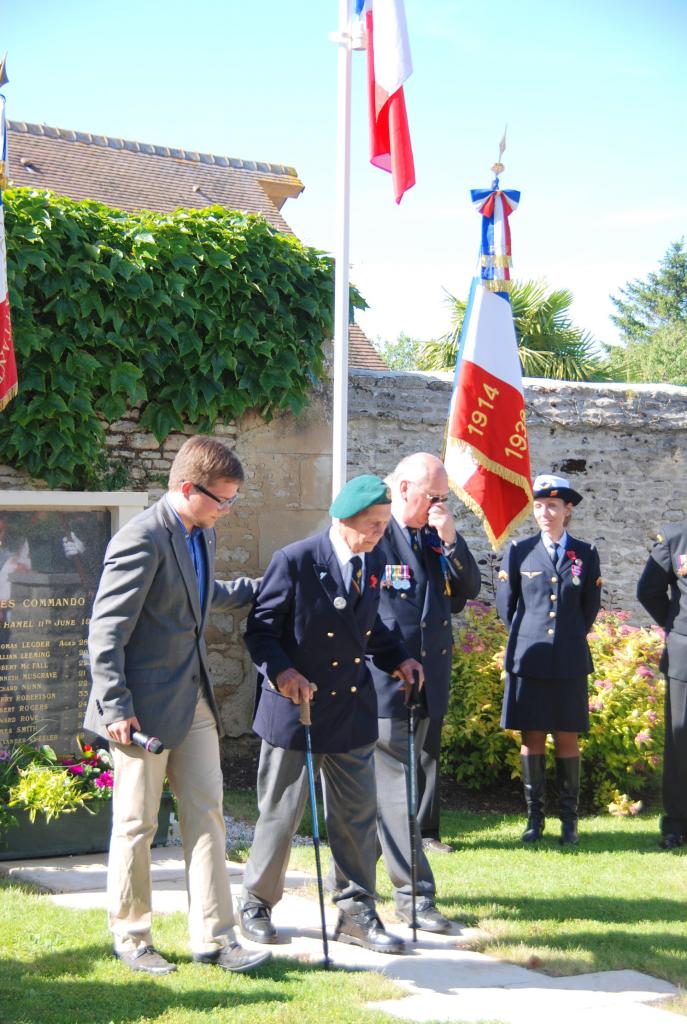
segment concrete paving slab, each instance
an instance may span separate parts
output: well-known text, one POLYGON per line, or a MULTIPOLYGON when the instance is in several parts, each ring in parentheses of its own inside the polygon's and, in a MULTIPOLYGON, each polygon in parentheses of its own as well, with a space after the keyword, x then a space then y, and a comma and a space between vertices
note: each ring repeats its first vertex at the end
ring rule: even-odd
MULTIPOLYGON (((451 935, 432 935, 418 931, 418 942, 414 944, 409 926, 387 920, 387 929, 406 940, 407 955, 389 956, 331 940, 337 918, 337 910, 329 904, 325 909, 331 962, 338 968, 375 970, 398 983, 408 994, 404 998, 369 1004, 401 1020, 444 1022, 498 1021, 502 1024, 529 1024, 540 1019, 553 1019, 558 1024, 603 1024, 619 1018, 626 1024, 666 1024, 672 1016, 647 1004, 676 993, 675 986, 636 971, 597 972, 558 979, 463 948, 480 933, 456 925, 451 935)), ((94 854, 89 856, 0 863, 0 871, 14 878, 41 886, 57 904, 80 908, 105 907, 106 854, 94 854)), ((273 955, 318 963, 323 959, 320 913, 313 877, 294 871, 287 873, 285 896, 274 910, 273 919, 280 941, 271 947, 273 955)), ((187 910, 183 857, 179 847, 152 850, 153 906, 156 913, 187 910)), ((227 870, 234 897, 239 896, 243 871, 242 864, 227 863, 227 870)), ((248 947, 263 948, 247 940, 242 940, 248 947)))

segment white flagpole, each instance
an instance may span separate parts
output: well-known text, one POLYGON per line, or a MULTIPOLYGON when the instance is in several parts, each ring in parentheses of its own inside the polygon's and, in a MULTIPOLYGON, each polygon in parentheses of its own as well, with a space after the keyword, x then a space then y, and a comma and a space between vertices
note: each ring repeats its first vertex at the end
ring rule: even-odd
POLYGON ((333 424, 332 497, 336 496, 347 480, 347 419, 349 319, 349 231, 350 209, 350 137, 351 115, 351 38, 352 0, 339 0, 339 31, 330 38, 339 45, 338 60, 336 205, 335 272, 333 408, 333 424))

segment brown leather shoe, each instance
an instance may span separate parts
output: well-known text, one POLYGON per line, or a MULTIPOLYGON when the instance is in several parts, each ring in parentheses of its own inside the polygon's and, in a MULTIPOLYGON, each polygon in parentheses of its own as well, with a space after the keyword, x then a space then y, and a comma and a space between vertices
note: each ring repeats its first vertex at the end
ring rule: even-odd
POLYGON ((422 847, 427 851, 435 853, 450 853, 454 852, 452 847, 437 838, 431 838, 427 837, 422 839, 422 847))
POLYGON ((169 962, 150 945, 128 952, 114 951, 114 956, 132 970, 157 975, 168 974, 177 971, 176 965, 169 962))
POLYGON ((239 943, 235 942, 221 947, 213 953, 201 954, 193 954, 194 962, 217 966, 225 970, 238 973, 249 970, 271 958, 271 951, 250 951, 244 948, 239 943))
POLYGON ((373 909, 367 909, 356 914, 347 914, 340 912, 338 921, 334 933, 334 941, 339 941, 360 946, 380 953, 399 954, 405 953, 405 943, 401 939, 386 932, 383 924, 373 909))

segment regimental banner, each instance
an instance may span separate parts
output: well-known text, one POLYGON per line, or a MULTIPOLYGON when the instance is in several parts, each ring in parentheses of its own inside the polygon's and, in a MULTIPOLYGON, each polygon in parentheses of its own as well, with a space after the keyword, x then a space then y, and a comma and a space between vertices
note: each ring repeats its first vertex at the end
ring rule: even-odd
POLYGON ((4 220, 4 211, 2 203, 2 192, 6 186, 7 152, 7 137, 5 117, 5 98, 0 94, 0 147, 1 151, 0 168, 0 410, 2 410, 17 393, 18 386, 16 364, 12 336, 6 266, 7 268, 4 220))
POLYGON ((509 296, 511 255, 509 216, 518 205, 520 192, 500 191, 497 178, 493 190, 473 190, 472 198, 483 218, 479 277, 474 278, 462 329, 447 427, 445 462, 451 488, 481 520, 493 549, 497 550, 529 514, 532 503, 531 473, 521 370, 509 296))

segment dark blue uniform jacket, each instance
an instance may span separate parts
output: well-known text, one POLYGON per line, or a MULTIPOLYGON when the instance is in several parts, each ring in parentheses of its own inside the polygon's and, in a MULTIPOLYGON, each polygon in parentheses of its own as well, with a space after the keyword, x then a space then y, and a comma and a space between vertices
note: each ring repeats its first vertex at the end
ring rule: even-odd
MULTIPOLYGON (((463 538, 458 536, 454 545, 444 549, 436 532, 427 526, 418 532, 422 551, 418 554, 413 551, 405 530, 392 518, 377 549, 388 565, 409 565, 411 574, 409 590, 382 587, 380 606, 380 619, 405 643, 410 655, 422 663, 425 675, 424 706, 429 717, 441 719, 447 710, 451 674, 452 630, 451 615, 460 612, 468 599, 476 597, 479 592, 481 581, 479 569, 463 538)), ((404 697, 397 680, 372 663, 371 670, 378 699, 380 718, 405 717, 404 697)))
POLYGON ((572 678, 589 674, 593 668, 587 637, 600 608, 601 590, 600 564, 597 550, 594 546, 568 535, 566 550, 554 565, 541 539, 541 534, 511 544, 503 560, 496 595, 496 604, 499 615, 510 630, 505 661, 505 670, 516 675, 537 678, 572 678), (573 561, 579 561, 579 583, 574 585, 573 561))
POLYGON ((389 673, 409 656, 404 645, 379 621, 378 610, 384 559, 378 548, 365 556, 365 587, 355 610, 343 582, 340 567, 327 530, 276 552, 266 570, 256 603, 248 619, 245 640, 261 679, 262 689, 253 726, 256 733, 270 744, 288 749, 305 749, 305 736, 297 705, 276 691, 272 681, 286 668, 293 667, 318 688, 313 701, 311 737, 314 752, 325 753, 347 752, 377 740, 377 700, 365 657, 369 652, 377 665, 389 673))
POLYGON ((659 540, 653 549, 645 567, 637 588, 637 598, 658 625, 666 631, 666 643, 661 662, 661 669, 666 675, 683 681, 687 680, 687 522, 665 526, 659 534, 659 540))

